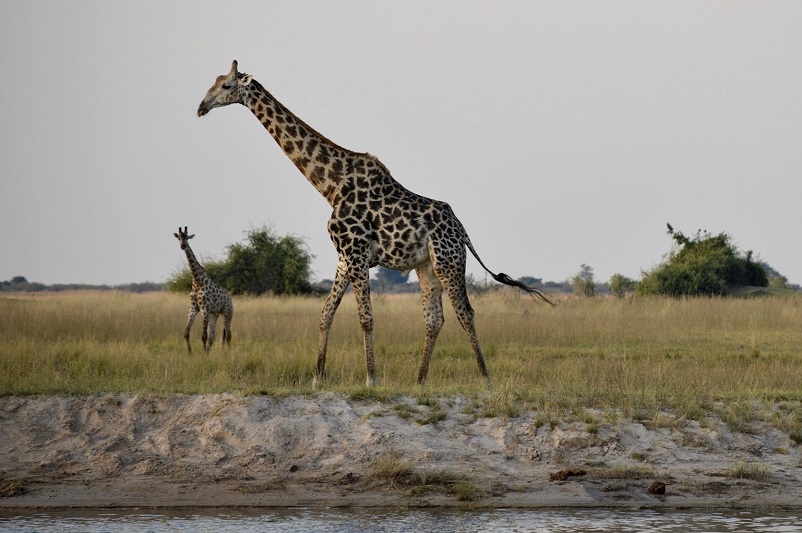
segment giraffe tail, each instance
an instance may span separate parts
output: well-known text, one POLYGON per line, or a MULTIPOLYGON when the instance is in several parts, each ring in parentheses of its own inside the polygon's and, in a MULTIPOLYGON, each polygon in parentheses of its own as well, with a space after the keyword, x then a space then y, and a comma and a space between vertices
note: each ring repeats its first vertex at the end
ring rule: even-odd
POLYGON ((528 286, 522 282, 513 279, 508 275, 501 272, 497 274, 493 272, 485 265, 472 245, 472 244, 466 234, 464 241, 470 251, 480 264, 491 276, 494 280, 500 283, 518 288, 531 295, 534 300, 538 298, 552 306, 554 306, 554 304, 543 292, 536 288, 528 286))

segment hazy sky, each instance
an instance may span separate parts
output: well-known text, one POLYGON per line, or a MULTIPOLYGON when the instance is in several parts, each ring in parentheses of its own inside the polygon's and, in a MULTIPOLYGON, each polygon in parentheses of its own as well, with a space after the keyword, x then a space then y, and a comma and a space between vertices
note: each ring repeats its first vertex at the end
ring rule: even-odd
MULTIPOLYGON (((199 119, 195 110, 217 75, 227 73, 233 59, 301 118, 340 146, 377 155, 408 190, 450 202, 487 266, 497 271, 561 281, 575 274, 583 263, 593 266, 598 282, 617 272, 638 279, 671 249, 666 222, 689 235, 700 229, 729 233, 740 248, 753 251, 795 283, 802 283, 802 2, 676 1, 655 2, 411 1, 221 1, 55 2, 0 0, 0 281, 18 275, 44 283, 119 283, 165 280, 186 262, 173 233, 179 225, 189 227, 198 256, 223 259, 226 245, 242 240, 247 229, 264 225, 308 239, 316 279, 333 278, 337 258, 326 231, 330 207, 296 169, 244 106, 222 107, 199 119)), ((467 270, 484 280, 480 265, 471 258, 467 270)))

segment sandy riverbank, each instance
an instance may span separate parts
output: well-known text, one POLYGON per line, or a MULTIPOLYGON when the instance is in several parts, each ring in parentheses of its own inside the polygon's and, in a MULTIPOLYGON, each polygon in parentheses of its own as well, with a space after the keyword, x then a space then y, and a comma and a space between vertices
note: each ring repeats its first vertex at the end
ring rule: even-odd
POLYGON ((439 408, 418 404, 410 397, 387 402, 355 401, 333 394, 279 399, 222 394, 190 396, 0 397, 0 507, 197 506, 447 506, 744 508, 802 508, 802 450, 784 433, 764 422, 756 422, 743 432, 736 432, 720 421, 677 421, 666 415, 661 422, 625 420, 590 427, 583 422, 537 425, 535 413, 523 413, 513 418, 484 418, 468 399, 441 399, 439 408), (765 472, 765 479, 737 478, 731 474, 739 470, 765 472), (665 494, 651 494, 647 488, 656 480, 665 483, 665 494), (567 469, 579 474, 560 480, 549 480, 567 469))

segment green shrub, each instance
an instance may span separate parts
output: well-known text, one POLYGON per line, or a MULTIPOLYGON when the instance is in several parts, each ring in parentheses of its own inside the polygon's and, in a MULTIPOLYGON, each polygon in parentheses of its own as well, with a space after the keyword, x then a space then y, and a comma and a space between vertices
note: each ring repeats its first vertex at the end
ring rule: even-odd
POLYGON ((671 253, 667 261, 646 274, 638 286, 638 294, 644 295, 691 296, 721 296, 729 294, 734 287, 751 286, 768 287, 768 279, 763 267, 752 259, 752 252, 741 253, 732 243, 729 236, 723 233, 713 236, 706 232, 698 231, 691 239, 676 231, 668 223, 668 232, 680 247, 678 251, 671 253))
POLYGON ((617 273, 610 278, 609 287, 611 293, 617 297, 622 298, 628 293, 634 291, 637 286, 637 282, 621 274, 617 273))

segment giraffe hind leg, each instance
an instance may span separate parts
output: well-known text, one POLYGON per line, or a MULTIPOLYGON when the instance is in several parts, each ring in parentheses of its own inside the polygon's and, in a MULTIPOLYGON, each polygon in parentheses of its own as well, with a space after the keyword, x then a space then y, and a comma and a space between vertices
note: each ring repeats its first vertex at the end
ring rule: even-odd
POLYGON ((489 388, 491 382, 475 329, 474 316, 474 312, 469 300, 463 274, 455 279, 446 280, 446 289, 460 324, 467 333, 480 371, 487 383, 489 388))
POLYGON ((437 337, 444 322, 442 299, 443 287, 433 270, 431 264, 415 269, 420 284, 425 323, 425 337, 423 351, 417 378, 418 385, 423 385, 427 377, 431 356, 437 337))
POLYGON ((232 314, 228 312, 224 317, 223 342, 230 348, 232 335, 231 330, 232 314))
POLYGON ((219 316, 215 314, 211 314, 208 318, 208 343, 206 346, 206 351, 210 350, 215 339, 216 322, 219 316))

